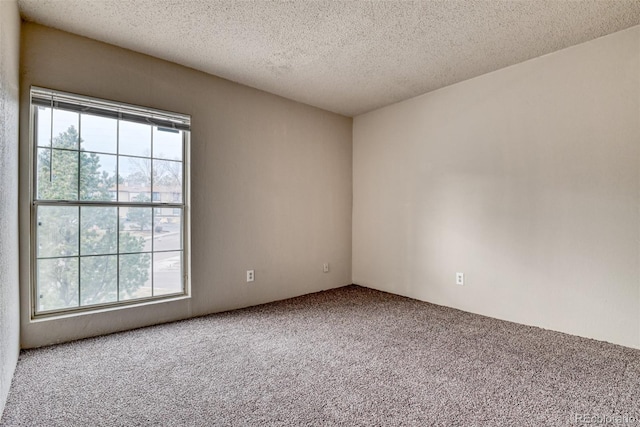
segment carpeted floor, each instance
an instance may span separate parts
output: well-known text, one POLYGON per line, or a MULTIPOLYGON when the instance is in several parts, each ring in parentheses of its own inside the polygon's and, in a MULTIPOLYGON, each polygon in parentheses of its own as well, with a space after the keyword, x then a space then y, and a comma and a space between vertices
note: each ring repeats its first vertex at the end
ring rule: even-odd
POLYGON ((355 286, 351 286, 280 302, 55 346, 22 352, 3 417, 1 426, 189 426, 298 425, 530 426, 581 425, 576 420, 600 421, 587 416, 622 417, 616 425, 640 425, 640 351, 536 328, 513 324, 355 286))

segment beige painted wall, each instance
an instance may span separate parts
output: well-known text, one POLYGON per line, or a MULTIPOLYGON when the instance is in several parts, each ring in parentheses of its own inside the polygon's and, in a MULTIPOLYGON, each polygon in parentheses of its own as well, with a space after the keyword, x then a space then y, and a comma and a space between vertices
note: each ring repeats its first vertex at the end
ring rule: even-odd
POLYGON ((358 284, 494 317, 636 347, 640 345, 640 27, 636 27, 507 68, 354 118, 353 282, 358 284), (465 286, 455 285, 455 272, 465 272, 465 286))
MULTIPOLYGON (((192 204, 192 299, 43 322, 29 321, 28 262, 22 264, 21 302, 22 346, 32 347, 268 302, 349 284, 351 277, 352 120, 161 60, 34 24, 24 24, 22 33, 21 130, 21 191, 24 196, 28 190, 28 93, 30 85, 39 86, 189 114, 192 118, 191 150, 192 204), (256 269, 256 282, 246 284, 245 270, 256 269), (322 273, 322 262, 331 263, 331 273, 322 273)), ((21 258, 28 261, 28 221, 22 221, 21 258)), ((28 217, 29 201, 23 196, 20 202, 22 218, 28 217)))
POLYGON ((18 141, 20 25, 20 19, 16 1, 0 1, 0 182, 2 186, 0 190, 0 416, 2 415, 19 352, 19 293, 18 288, 19 274, 18 251, 18 141))

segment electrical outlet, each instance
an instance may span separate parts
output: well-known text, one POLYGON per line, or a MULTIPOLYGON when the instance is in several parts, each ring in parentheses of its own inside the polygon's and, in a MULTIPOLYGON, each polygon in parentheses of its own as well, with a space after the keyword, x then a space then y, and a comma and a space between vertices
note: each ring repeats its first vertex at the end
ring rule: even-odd
POLYGON ((328 273, 329 271, 329 263, 324 263, 323 266, 323 271, 324 273, 328 273))
POLYGON ((253 282, 255 279, 255 271, 253 270, 247 270, 246 275, 246 281, 249 282, 253 282))
POLYGON ((464 285, 464 273, 460 272, 457 272, 456 275, 456 284, 459 285, 464 285))

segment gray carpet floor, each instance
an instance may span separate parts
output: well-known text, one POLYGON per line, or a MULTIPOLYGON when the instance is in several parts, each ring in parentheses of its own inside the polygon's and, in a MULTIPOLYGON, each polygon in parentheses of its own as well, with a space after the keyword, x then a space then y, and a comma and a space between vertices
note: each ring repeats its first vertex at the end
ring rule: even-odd
MULTIPOLYGON (((344 425, 497 426, 549 426, 580 425, 575 416, 626 417, 627 425, 640 425, 640 351, 592 340, 506 322, 355 286, 351 286, 260 306, 49 347, 22 351, 0 426, 165 426, 344 425)), ((589 425, 603 425, 591 417, 589 425)))

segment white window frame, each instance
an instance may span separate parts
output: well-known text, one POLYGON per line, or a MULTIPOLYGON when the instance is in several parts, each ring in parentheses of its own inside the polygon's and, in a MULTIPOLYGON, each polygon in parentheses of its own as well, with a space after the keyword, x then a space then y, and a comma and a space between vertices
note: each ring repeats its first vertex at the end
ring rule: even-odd
MULTIPOLYGON (((65 92, 40 87, 32 86, 30 92, 29 157, 30 169, 29 173, 30 211, 30 251, 29 260, 30 266, 29 293, 30 297, 31 319, 36 320, 71 315, 91 313, 101 311, 168 301, 191 298, 190 276, 190 133, 191 117, 188 115, 65 92), (48 310, 38 310, 39 298, 38 292, 37 213, 38 206, 89 206, 103 207, 150 207, 152 214, 151 228, 154 229, 154 216, 157 208, 182 209, 182 249, 181 266, 182 292, 81 306, 80 295, 78 306, 48 310), (169 201, 165 202, 153 201, 153 195, 148 202, 123 202, 118 200, 112 201, 87 201, 77 200, 38 200, 37 195, 37 158, 38 154, 37 135, 37 108, 42 105, 44 96, 50 98, 50 108, 54 108, 61 103, 71 103, 83 108, 82 111, 114 119, 136 121, 154 126, 167 127, 181 130, 183 135, 182 170, 182 202, 169 201)), ((152 245, 151 258, 151 281, 153 281, 153 263, 154 253, 152 245)), ((77 285, 81 288, 80 272, 77 285)), ((149 160, 154 161, 152 152, 149 160)), ((120 155, 118 150, 116 155, 119 160, 120 155)), ((118 236, 120 221, 118 218, 118 236)), ((119 248, 116 255, 120 256, 119 248)), ((78 254, 79 261, 82 256, 78 254)))

